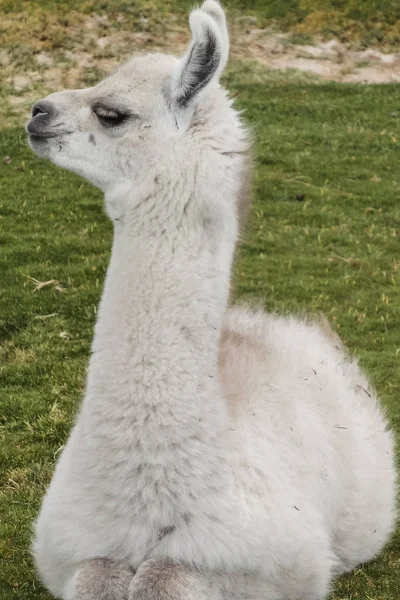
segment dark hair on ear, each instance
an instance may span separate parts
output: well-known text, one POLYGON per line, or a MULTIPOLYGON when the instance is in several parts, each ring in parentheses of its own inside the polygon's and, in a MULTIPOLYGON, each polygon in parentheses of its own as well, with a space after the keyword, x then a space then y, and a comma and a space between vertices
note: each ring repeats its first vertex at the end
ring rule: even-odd
POLYGON ((209 84, 212 79, 218 79, 227 61, 229 49, 229 40, 224 13, 220 5, 210 0, 206 0, 202 8, 192 11, 189 21, 192 33, 192 40, 186 53, 172 79, 170 91, 171 103, 178 108, 185 108, 193 101, 199 92, 209 84))
POLYGON ((182 84, 181 93, 176 99, 176 103, 179 107, 183 107, 187 106, 195 95, 208 84, 217 70, 220 62, 221 56, 216 37, 212 31, 207 29, 204 36, 198 41, 192 45, 187 61, 182 72, 181 78, 182 84))

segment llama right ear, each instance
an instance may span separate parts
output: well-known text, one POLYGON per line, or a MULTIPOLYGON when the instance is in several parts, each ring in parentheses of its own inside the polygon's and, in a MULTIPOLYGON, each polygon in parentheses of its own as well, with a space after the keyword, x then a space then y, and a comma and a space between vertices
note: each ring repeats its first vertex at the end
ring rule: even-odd
POLYGON ((191 12, 189 22, 192 34, 192 40, 173 77, 172 84, 172 105, 178 108, 185 108, 195 99, 198 93, 212 81, 218 81, 228 59, 229 47, 229 40, 224 11, 218 2, 214 0, 206 0, 200 9, 196 9, 191 12))

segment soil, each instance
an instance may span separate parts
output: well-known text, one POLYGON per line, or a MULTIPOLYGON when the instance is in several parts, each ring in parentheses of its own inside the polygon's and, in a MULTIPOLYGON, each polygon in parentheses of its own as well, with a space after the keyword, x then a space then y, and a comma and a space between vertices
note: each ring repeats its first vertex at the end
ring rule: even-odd
MULTIPOLYGON (((178 55, 184 52, 188 39, 188 28, 173 23, 172 29, 161 36, 151 31, 132 32, 121 29, 117 31, 107 23, 107 18, 92 15, 79 25, 69 31, 70 49, 57 48, 53 51, 33 50, 25 61, 16 60, 11 51, 4 50, 0 51, 0 78, 8 87, 7 100, 14 116, 19 118, 21 114, 27 114, 28 107, 38 97, 61 89, 83 87, 94 84, 123 61, 136 53, 155 51, 170 52, 178 55)), ((309 45, 300 45, 293 42, 290 34, 278 33, 269 29, 257 29, 252 17, 242 17, 230 25, 231 41, 231 58, 246 61, 255 61, 269 69, 280 70, 298 70, 312 74, 321 79, 349 83, 376 84, 400 81, 400 53, 386 54, 377 49, 363 49, 334 40, 326 41, 315 39, 309 45)))
POLYGON ((297 45, 290 42, 290 36, 286 34, 274 34, 265 30, 253 30, 235 42, 234 51, 238 56, 255 59, 269 68, 282 70, 295 69, 306 72, 312 73, 326 80, 350 83, 379 84, 379 83, 400 82, 400 53, 385 54, 377 49, 357 49, 348 44, 343 44, 336 40, 326 42, 315 39, 312 45, 297 45))

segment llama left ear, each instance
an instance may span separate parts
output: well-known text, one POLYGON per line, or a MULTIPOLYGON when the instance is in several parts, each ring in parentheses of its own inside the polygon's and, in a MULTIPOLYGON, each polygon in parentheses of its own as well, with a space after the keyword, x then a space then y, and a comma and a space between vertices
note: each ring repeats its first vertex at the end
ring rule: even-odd
POLYGON ((172 103, 178 108, 184 108, 192 102, 200 91, 206 87, 211 81, 218 81, 228 59, 229 47, 229 40, 224 11, 218 2, 214 0, 206 0, 200 9, 193 10, 190 15, 189 22, 192 34, 192 40, 173 78, 172 85, 172 103))

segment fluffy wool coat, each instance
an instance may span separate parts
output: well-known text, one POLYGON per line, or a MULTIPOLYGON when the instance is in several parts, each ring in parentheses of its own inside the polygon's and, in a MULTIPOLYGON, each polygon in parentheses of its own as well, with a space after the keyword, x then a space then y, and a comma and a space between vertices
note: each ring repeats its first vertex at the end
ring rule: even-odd
POLYGON ((392 436, 366 377, 326 326, 236 308, 227 310, 232 257, 237 239, 239 200, 247 165, 248 139, 237 112, 218 82, 229 52, 224 12, 216 2, 209 0, 190 16, 193 39, 183 59, 154 54, 132 60, 94 88, 54 94, 36 104, 28 128, 32 149, 60 166, 79 173, 104 190, 107 213, 114 223, 114 243, 96 326, 84 400, 45 497, 35 527, 34 556, 41 578, 54 595, 67 600, 315 600, 326 597, 333 576, 377 555, 387 540, 395 524, 395 478, 392 436))

